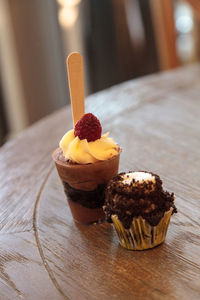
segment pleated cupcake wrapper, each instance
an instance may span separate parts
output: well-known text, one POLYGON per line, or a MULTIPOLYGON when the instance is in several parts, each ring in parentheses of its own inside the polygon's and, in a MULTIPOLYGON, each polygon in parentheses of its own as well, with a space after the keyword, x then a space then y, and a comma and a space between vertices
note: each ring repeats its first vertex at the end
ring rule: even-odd
POLYGON ((170 208, 170 210, 166 212, 161 220, 157 226, 152 226, 144 219, 142 217, 134 218, 131 225, 129 229, 125 229, 123 225, 116 215, 112 215, 113 226, 117 235, 120 244, 125 248, 132 250, 142 250, 152 248, 162 243, 165 239, 169 223, 173 208, 170 208))

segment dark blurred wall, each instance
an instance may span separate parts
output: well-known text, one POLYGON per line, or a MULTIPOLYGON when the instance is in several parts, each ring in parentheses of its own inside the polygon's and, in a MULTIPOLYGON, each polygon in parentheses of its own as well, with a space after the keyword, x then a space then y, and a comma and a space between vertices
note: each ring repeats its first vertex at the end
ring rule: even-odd
POLYGON ((95 92, 126 80, 152 73, 158 71, 158 64, 155 43, 154 34, 152 24, 149 4, 148 0, 91 0, 87 0, 84 4, 85 7, 84 11, 88 21, 84 24, 85 46, 88 57, 90 86, 91 92, 95 92), (134 31, 131 36, 131 28, 137 26, 143 26, 144 39, 140 38, 134 37, 134 31))
POLYGON ((14 35, 17 54, 19 65, 19 71, 22 83, 28 122, 30 124, 36 121, 42 117, 52 112, 66 104, 68 98, 67 95, 66 74, 65 59, 63 53, 63 49, 57 15, 57 4, 55 0, 36 0, 32 1, 22 0, 8 0, 14 35))
POLYGON ((0 79, 0 146, 5 142, 7 133, 8 133, 8 128, 6 120, 4 105, 3 100, 3 95, 1 81, 1 77, 0 79))

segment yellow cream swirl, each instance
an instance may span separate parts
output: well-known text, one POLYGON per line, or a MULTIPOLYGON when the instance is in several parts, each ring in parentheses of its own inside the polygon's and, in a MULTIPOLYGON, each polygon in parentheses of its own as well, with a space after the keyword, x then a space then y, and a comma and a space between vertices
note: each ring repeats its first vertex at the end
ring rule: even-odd
POLYGON ((79 136, 75 137, 73 128, 72 130, 68 131, 63 137, 60 142, 59 145, 63 152, 63 156, 67 159, 80 164, 84 164, 93 163, 100 160, 100 161, 109 159, 118 154, 119 150, 118 151, 119 146, 115 143, 113 139, 108 137, 109 133, 107 133, 97 140, 92 142, 89 142, 85 139, 80 141, 79 136))

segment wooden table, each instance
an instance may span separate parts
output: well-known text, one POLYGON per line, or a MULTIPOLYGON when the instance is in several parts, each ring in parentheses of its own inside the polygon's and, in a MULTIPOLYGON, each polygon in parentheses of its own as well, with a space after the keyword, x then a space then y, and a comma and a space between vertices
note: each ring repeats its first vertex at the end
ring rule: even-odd
POLYGON ((73 223, 60 181, 51 158, 51 154, 63 134, 72 127, 70 106, 42 120, 5 145, 0 150, 0 293, 0 299, 75 299, 199 299, 200 295, 200 65, 194 65, 186 68, 150 76, 121 84, 91 96, 87 99, 86 111, 95 113, 102 122, 103 132, 110 131, 111 136, 124 148, 121 157, 120 170, 148 170, 159 174, 163 180, 166 189, 175 192, 178 214, 172 217, 165 243, 151 250, 136 252, 126 250, 119 246, 110 224, 84 226, 73 223))

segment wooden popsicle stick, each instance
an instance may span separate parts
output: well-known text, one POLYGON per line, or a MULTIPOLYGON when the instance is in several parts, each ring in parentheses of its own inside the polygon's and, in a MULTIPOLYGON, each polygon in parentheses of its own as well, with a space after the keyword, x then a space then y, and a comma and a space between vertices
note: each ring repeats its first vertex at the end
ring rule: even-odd
POLYGON ((83 69, 83 62, 82 57, 80 53, 72 52, 68 57, 66 62, 68 74, 69 86, 70 91, 71 103, 73 119, 73 123, 74 127, 77 122, 78 122, 85 112, 84 99, 84 90, 83 69))

